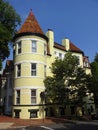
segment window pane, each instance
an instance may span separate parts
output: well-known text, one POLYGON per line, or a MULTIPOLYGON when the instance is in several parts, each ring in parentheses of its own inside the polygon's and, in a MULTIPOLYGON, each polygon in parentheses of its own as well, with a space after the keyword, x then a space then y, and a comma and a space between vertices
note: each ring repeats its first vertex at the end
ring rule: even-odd
POLYGON ((37 51, 36 42, 37 41, 32 41, 32 52, 36 52, 37 51))
POLYGON ((59 53, 59 58, 62 59, 62 53, 59 53))
POLYGON ((36 90, 32 90, 31 92, 31 96, 36 96, 36 90))
POLYGON ((37 111, 33 112, 30 112, 30 118, 36 118, 37 116, 37 111))
POLYGON ((18 42, 18 54, 21 53, 21 42, 22 41, 18 42))
POLYGON ((20 116, 20 111, 16 110, 15 113, 15 118, 19 118, 20 116))
POLYGON ((36 97, 32 97, 31 99, 31 103, 36 103, 36 97))
POLYGON ((46 65, 44 65, 44 75, 46 78, 46 65))
POLYGON ((36 64, 32 64, 32 69, 36 69, 36 64))
POLYGON ((20 90, 17 90, 16 93, 16 104, 20 104, 20 90))
POLYGON ((36 103, 36 90, 31 90, 31 104, 36 103))
POLYGON ((21 65, 19 65, 21 64, 17 65, 17 76, 21 76, 21 65))
POLYGON ((48 54, 47 53, 47 48, 45 43, 44 45, 44 55, 48 54))

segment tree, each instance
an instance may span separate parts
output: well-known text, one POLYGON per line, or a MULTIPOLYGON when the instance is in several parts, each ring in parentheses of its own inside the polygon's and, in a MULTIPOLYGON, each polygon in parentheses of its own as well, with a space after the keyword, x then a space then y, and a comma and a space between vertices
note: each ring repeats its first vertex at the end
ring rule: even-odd
POLYGON ((16 27, 20 24, 21 20, 19 15, 17 14, 15 10, 9 3, 4 0, 0 0, 0 59, 4 60, 7 56, 8 57, 10 52, 9 47, 9 43, 11 43, 13 39, 13 37, 15 34, 17 30, 16 27))
POLYGON ((78 58, 70 53, 72 52, 67 52, 63 60, 57 58, 53 64, 52 65, 51 70, 53 74, 53 76, 52 77, 48 76, 44 81, 45 87, 46 87, 47 95, 48 102, 56 103, 64 105, 65 104, 81 105, 82 107, 83 103, 83 98, 86 94, 87 89, 86 84, 87 86, 87 76, 84 69, 80 67, 79 68, 78 62, 78 58))
POLYGON ((89 81, 90 81, 89 85, 90 83, 89 88, 94 94, 94 99, 96 107, 98 108, 98 53, 96 53, 94 60, 91 64, 91 68, 92 76, 89 81))

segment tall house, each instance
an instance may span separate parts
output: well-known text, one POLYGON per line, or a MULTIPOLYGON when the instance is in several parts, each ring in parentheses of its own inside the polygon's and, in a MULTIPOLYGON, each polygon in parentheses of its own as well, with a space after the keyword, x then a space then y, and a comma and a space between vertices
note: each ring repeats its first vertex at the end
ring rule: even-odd
MULTIPOLYGON (((32 11, 31 10, 27 18, 20 29, 17 33, 14 38, 14 91, 13 116, 14 117, 25 119, 34 118, 39 118, 39 119, 43 118, 44 115, 45 117, 45 108, 43 114, 43 108, 42 110, 43 105, 41 101, 41 95, 45 88, 43 81, 45 78, 45 76, 50 76, 52 75, 50 69, 51 63, 53 63, 55 59, 55 57, 63 58, 66 52, 69 50, 75 55, 78 57, 79 61, 79 65, 89 68, 89 62, 88 64, 84 64, 85 58, 83 60, 84 55, 83 51, 82 51, 72 43, 71 43, 69 39, 63 39, 62 41, 62 45, 58 44, 59 43, 54 42, 54 33, 50 28, 45 35, 39 24, 32 11)), ((91 69, 88 69, 89 73, 90 72, 89 70, 91 69)))

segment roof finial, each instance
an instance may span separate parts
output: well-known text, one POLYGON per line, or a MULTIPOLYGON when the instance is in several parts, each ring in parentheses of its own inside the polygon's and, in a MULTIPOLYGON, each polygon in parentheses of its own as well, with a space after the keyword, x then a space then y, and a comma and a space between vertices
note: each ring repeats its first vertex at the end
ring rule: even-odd
POLYGON ((30 9, 30 15, 33 15, 32 9, 30 9))

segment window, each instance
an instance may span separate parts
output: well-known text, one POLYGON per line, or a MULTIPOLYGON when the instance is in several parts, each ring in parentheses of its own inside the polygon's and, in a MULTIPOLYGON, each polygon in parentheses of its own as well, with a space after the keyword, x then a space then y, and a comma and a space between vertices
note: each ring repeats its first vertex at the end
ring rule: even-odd
POLYGON ((16 90, 16 104, 20 104, 20 90, 16 90))
POLYGON ((84 63, 84 67, 89 67, 89 64, 86 60, 84 63))
POLYGON ((15 114, 15 118, 20 118, 20 114, 21 110, 20 109, 16 109, 15 111, 14 109, 15 114))
POLYGON ((47 53, 46 43, 45 45, 44 43, 44 55, 48 54, 47 53))
POLYGON ((17 77, 21 76, 21 64, 18 64, 17 67, 17 77))
POLYGON ((32 52, 37 52, 37 46, 36 41, 32 41, 32 52))
POLYGON ((30 118, 37 118, 37 115, 38 109, 32 109, 27 111, 30 112, 30 118))
POLYGON ((54 54, 57 58, 57 52, 55 50, 54 54))
POLYGON ((80 58, 81 57, 77 56, 78 61, 77 64, 80 65, 80 58))
POLYGON ((34 89, 32 90, 31 91, 31 104, 35 104, 36 102, 36 90, 34 89))
POLYGON ((59 58, 62 59, 62 53, 59 53, 59 58))
POLYGON ((32 63, 31 66, 31 76, 36 76, 36 63, 32 63))
POLYGON ((46 78, 46 65, 44 65, 44 75, 46 78))
POLYGON ((22 53, 21 52, 21 42, 22 41, 18 42, 18 54, 22 53))
POLYGON ((78 65, 80 65, 80 60, 78 56, 78 65))

